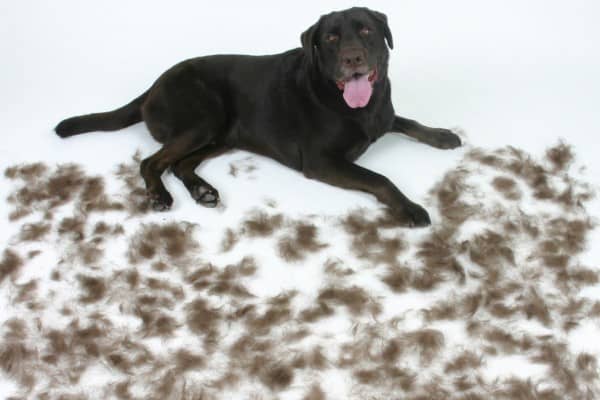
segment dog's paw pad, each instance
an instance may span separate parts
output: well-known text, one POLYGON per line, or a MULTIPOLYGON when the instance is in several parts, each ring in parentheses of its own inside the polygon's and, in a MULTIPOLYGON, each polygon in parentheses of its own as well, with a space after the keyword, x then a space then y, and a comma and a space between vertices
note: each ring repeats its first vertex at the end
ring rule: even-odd
POLYGON ((213 208, 217 206, 219 202, 219 195, 217 191, 213 188, 209 188, 205 186, 197 186, 191 191, 192 196, 197 203, 209 208, 213 208))

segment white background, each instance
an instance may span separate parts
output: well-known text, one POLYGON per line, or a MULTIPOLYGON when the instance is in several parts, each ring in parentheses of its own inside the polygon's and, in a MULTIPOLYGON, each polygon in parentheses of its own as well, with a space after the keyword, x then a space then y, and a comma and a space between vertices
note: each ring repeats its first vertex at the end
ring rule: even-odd
MULTIPOLYGON (((81 162, 90 172, 109 177, 117 163, 128 161, 138 147, 146 157, 160 147, 151 139, 142 123, 118 132, 88 134, 62 141, 51 130, 61 119, 78 114, 108 110, 123 105, 147 89, 160 73, 182 59, 216 53, 274 54, 299 45, 300 33, 314 23, 321 14, 355 5, 345 1, 254 1, 250 2, 204 1, 24 1, 0 2, 0 169, 20 161, 81 162)), ((360 4, 387 13, 394 40, 389 73, 393 89, 393 99, 397 113, 432 126, 460 128, 469 145, 491 148, 512 145, 538 155, 561 138, 573 145, 580 164, 586 165, 585 179, 596 186, 600 182, 599 121, 600 91, 600 2, 579 0, 563 1, 449 1, 408 0, 400 1, 366 1, 360 4)), ((178 218, 201 223, 207 230, 236 220, 249 209, 263 205, 264 198, 274 199, 285 213, 339 212, 358 205, 376 207, 371 196, 336 189, 310 180, 269 160, 260 158, 252 179, 236 179, 228 175, 228 163, 248 157, 246 153, 237 152, 206 163, 198 171, 219 190, 227 209, 221 211, 201 208, 191 201, 182 185, 170 176, 164 179, 175 200, 173 211, 154 218, 178 218)), ((388 135, 370 148, 359 163, 387 175, 412 199, 421 203, 434 183, 461 158, 464 150, 439 151, 397 135, 388 135)), ((15 230, 6 220, 7 206, 0 211, 0 243, 6 243, 15 230)), ((584 259, 596 266, 600 251, 593 246, 600 238, 596 230, 584 259)), ((6 179, 0 178, 0 201, 4 202, 10 188, 6 179)), ((590 215, 599 216, 600 202, 594 201, 589 207, 590 215)))
MULTIPOLYGON (((0 168, 15 162, 43 160, 82 163, 93 172, 105 175, 140 147, 145 157, 157 149, 142 123, 118 132, 89 134, 61 141, 51 130, 62 118, 78 114, 108 110, 125 104, 146 89, 166 68, 186 58, 215 53, 274 54, 298 46, 300 33, 326 12, 356 5, 345 1, 310 1, 294 2, 120 1, 86 2, 65 0, 54 2, 33 1, 3 2, 0 6, 0 138, 0 168)), ((587 167, 587 180, 599 184, 600 88, 600 3, 593 1, 422 1, 370 2, 362 4, 387 13, 396 48, 391 52, 390 71, 396 113, 430 125, 463 129, 470 145, 487 147, 518 146, 537 155, 561 138, 574 145, 579 161, 587 167)), ((170 176, 165 179, 176 200, 172 216, 212 223, 235 218, 265 197, 273 198, 289 212, 329 212, 356 205, 374 206, 371 196, 337 190, 308 180, 270 160, 261 160, 261 171, 250 183, 227 178, 228 162, 245 156, 240 153, 205 163, 198 171, 218 189, 228 209, 224 214, 199 208, 190 200, 182 185, 170 176)), ((388 135, 370 149, 359 163, 386 174, 415 201, 421 201, 434 182, 461 157, 461 151, 443 152, 411 141, 401 136, 388 135)), ((590 211, 597 216, 600 209, 596 201, 590 211)), ((7 191, 6 181, 0 181, 0 194, 7 191)), ((9 234, 2 228, 0 239, 5 240, 9 234)))

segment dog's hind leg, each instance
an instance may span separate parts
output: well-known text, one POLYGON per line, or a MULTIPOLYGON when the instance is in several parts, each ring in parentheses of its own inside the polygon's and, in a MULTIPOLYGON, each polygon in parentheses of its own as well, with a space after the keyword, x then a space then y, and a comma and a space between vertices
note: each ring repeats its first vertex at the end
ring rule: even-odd
POLYGON ((216 207, 219 201, 219 194, 217 190, 203 179, 196 174, 195 170, 201 162, 225 153, 232 148, 223 144, 216 143, 212 143, 202 148, 197 150, 174 163, 171 168, 175 176, 181 180, 189 192, 192 197, 197 203, 207 207, 216 207))
POLYGON ((140 166, 140 171, 146 185, 147 194, 152 208, 157 211, 162 211, 167 210, 171 207, 173 200, 162 181, 161 176, 164 171, 178 161, 209 144, 213 140, 213 136, 205 130, 201 128, 187 130, 179 135, 174 136, 172 140, 164 144, 160 150, 151 156, 143 160, 140 166))

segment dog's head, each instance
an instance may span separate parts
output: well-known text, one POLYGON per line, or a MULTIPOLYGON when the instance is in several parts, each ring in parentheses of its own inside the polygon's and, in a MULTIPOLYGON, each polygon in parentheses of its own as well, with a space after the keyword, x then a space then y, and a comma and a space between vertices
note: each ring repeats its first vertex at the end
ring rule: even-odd
POLYGON ((347 10, 335 12, 322 16, 318 22, 302 33, 301 40, 308 62, 315 66, 324 77, 336 85, 348 106, 352 108, 361 108, 367 106, 372 95, 374 87, 378 81, 385 79, 389 55, 387 46, 393 49, 393 39, 387 22, 387 18, 384 14, 365 8, 356 7, 347 10))

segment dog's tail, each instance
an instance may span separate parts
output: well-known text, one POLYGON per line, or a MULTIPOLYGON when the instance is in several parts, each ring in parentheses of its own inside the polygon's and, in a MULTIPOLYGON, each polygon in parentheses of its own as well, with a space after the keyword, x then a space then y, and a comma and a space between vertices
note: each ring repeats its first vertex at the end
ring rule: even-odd
POLYGON ((142 121, 141 107, 149 92, 147 91, 126 105, 113 111, 76 116, 61 121, 55 128, 57 135, 63 138, 92 131, 111 131, 121 129, 142 121))

